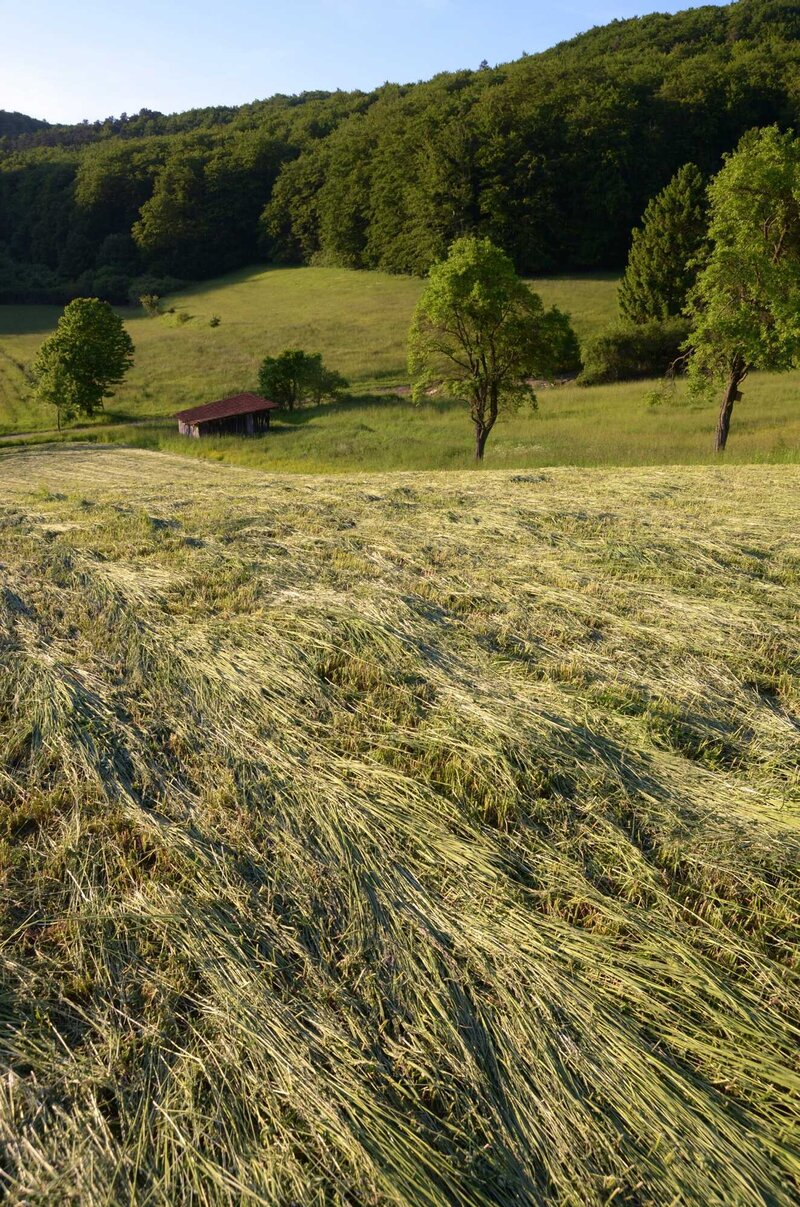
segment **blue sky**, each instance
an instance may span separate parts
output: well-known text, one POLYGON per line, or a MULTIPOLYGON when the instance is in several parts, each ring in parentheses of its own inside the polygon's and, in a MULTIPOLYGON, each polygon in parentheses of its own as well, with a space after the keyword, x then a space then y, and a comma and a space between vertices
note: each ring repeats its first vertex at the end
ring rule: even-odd
POLYGON ((689 5, 603 0, 596 2, 533 0, 315 0, 137 0, 132 4, 77 0, 0 0, 0 107, 55 121, 92 120, 145 107, 170 112, 211 104, 237 104, 279 92, 293 93, 309 89, 369 89, 389 80, 403 82, 427 78, 439 71, 477 66, 485 57, 492 65, 540 50, 591 26, 652 11, 676 11, 689 5))

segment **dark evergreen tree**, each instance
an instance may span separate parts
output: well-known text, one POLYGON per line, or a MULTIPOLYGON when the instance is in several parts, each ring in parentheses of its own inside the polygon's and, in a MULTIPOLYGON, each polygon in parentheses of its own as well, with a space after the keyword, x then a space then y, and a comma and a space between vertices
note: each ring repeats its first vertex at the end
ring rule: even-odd
POLYGON ((619 304, 623 317, 634 323, 661 321, 681 314, 700 267, 699 262, 707 236, 706 201, 703 177, 696 165, 688 163, 681 167, 666 187, 647 204, 641 227, 634 230, 627 265, 619 287, 619 304))

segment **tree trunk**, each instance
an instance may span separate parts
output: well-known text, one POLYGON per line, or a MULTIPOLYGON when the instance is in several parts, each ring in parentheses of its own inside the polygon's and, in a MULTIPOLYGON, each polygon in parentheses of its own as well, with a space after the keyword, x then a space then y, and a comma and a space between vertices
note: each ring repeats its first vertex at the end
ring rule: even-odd
POLYGON ((494 426, 498 415, 498 389, 493 382, 488 388, 488 398, 486 393, 474 399, 471 416, 475 428, 476 438, 476 461, 482 461, 488 437, 494 426))
POLYGON ((725 451, 734 403, 740 400, 742 396, 739 386, 746 375, 747 369, 741 358, 736 357, 732 364, 730 372, 724 393, 715 436, 714 451, 718 453, 725 451))

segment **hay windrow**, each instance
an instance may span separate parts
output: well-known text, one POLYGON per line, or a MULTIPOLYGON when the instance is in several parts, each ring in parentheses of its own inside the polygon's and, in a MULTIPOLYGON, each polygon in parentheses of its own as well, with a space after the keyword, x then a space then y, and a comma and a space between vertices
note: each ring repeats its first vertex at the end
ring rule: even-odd
POLYGON ((0 956, 0 1177, 10 1204, 263 1204, 365 1207, 471 1204, 790 1206, 800 1193, 798 972, 800 473, 790 467, 419 476, 325 479, 268 477, 139 452, 77 448, 0 454, 0 831, 4 935, 0 956))

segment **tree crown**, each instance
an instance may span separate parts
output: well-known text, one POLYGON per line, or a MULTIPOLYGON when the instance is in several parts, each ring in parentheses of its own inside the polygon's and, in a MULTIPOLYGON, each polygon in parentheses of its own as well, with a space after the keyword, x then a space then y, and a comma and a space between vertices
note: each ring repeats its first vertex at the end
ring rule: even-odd
POLYGON ((699 276, 691 300, 692 329, 687 344, 690 349, 690 380, 695 390, 702 390, 728 374, 735 358, 744 369, 786 369, 800 359, 800 139, 775 127, 747 132, 709 186, 711 250, 707 264, 699 276))
POLYGON ((41 346, 33 366, 37 397, 57 407, 60 413, 68 417, 80 413, 90 416, 102 408, 103 400, 123 378, 133 361, 134 345, 120 318, 108 303, 94 298, 80 298, 68 303, 53 333, 41 346))
POLYGON ((517 275, 510 258, 488 239, 468 235, 453 242, 447 259, 434 266, 416 309, 409 340, 409 368, 413 381, 413 396, 418 402, 434 384, 451 397, 463 399, 494 392, 500 405, 512 406, 535 397, 527 378, 540 376, 545 377, 578 360, 577 342, 566 315, 554 308, 546 309, 541 300, 517 275))
POLYGON ((259 372, 259 388, 262 394, 287 410, 302 402, 309 401, 318 404, 325 398, 334 398, 349 385, 346 379, 339 373, 326 367, 323 363, 321 353, 311 354, 299 349, 287 349, 275 357, 265 357, 259 372))

